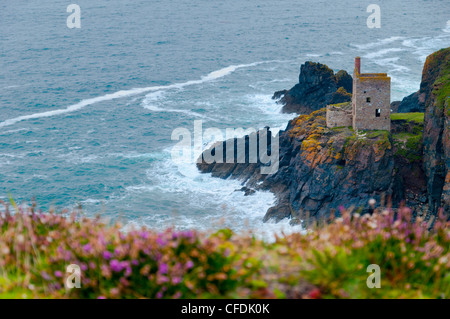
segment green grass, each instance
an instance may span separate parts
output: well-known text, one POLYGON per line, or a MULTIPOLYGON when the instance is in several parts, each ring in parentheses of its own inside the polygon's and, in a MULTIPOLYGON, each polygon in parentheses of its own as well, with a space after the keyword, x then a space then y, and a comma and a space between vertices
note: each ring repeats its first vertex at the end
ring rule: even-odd
POLYGON ((409 139, 417 136, 417 135, 410 133, 406 132, 403 132, 394 134, 393 135, 394 140, 401 140, 405 141, 409 139))
POLYGON ((423 135, 421 132, 418 134, 414 134, 406 132, 400 132, 402 133, 393 134, 393 138, 394 142, 397 146, 397 150, 396 154, 402 156, 410 161, 410 162, 419 161, 422 159, 422 147, 423 135))
MULTIPOLYGON (((450 47, 445 49, 441 49, 434 54, 439 57, 443 64, 438 77, 433 85, 435 89, 433 91, 437 96, 437 107, 443 109, 446 102, 450 101, 450 57, 449 59, 450 51, 450 47)), ((449 111, 447 113, 449 116, 449 111)))
POLYGON ((391 116, 391 120, 405 120, 410 122, 412 121, 418 123, 423 123, 424 121, 424 113, 414 112, 412 113, 392 113, 391 116))

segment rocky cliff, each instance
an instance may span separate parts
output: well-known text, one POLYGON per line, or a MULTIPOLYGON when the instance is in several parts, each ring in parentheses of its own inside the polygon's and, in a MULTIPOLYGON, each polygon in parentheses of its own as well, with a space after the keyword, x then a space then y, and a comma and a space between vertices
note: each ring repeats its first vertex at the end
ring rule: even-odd
POLYGON ((300 69, 299 82, 289 90, 276 91, 273 97, 275 99, 279 99, 279 103, 283 104, 283 112, 288 113, 308 114, 324 107, 328 104, 333 104, 351 101, 352 85, 352 77, 345 71, 341 70, 335 74, 329 67, 323 64, 311 62, 309 61, 302 65, 300 69))
POLYGON ((393 102, 394 106, 398 104, 398 108, 396 111, 400 113, 413 112, 425 112, 427 107, 426 102, 430 100, 433 89, 434 83, 439 75, 438 69, 443 68, 445 63, 446 56, 448 56, 448 49, 443 49, 429 56, 424 66, 422 75, 422 79, 419 90, 406 97, 401 101, 393 102), (430 67, 430 65, 431 61, 435 61, 435 65, 430 67))
MULTIPOLYGON (((446 49, 429 56, 425 65, 421 89, 427 98, 425 102, 426 107, 425 118, 422 113, 394 114, 390 131, 372 131, 356 132, 350 127, 326 128, 325 108, 307 114, 301 115, 291 120, 285 130, 279 132, 279 161, 278 169, 274 174, 268 175, 261 174, 262 165, 260 155, 255 162, 249 162, 249 155, 239 156, 235 147, 241 142, 245 147, 245 155, 249 152, 252 145, 251 140, 256 141, 258 150, 267 146, 271 154, 271 139, 264 134, 267 129, 241 139, 235 139, 233 150, 226 150, 226 142, 218 142, 208 152, 214 154, 216 150, 224 150, 224 158, 234 158, 230 163, 208 163, 204 161, 197 166, 200 170, 222 178, 235 178, 241 180, 246 195, 250 195, 256 190, 269 190, 277 194, 277 204, 266 212, 265 220, 279 221, 284 218, 292 218, 292 222, 298 221, 299 214, 306 213, 314 217, 323 217, 334 211, 339 216, 339 206, 352 207, 362 212, 370 211, 373 207, 369 207, 369 199, 375 198, 377 205, 389 204, 395 208, 405 202, 417 214, 434 213, 442 206, 449 212, 450 196, 450 129, 449 123, 450 113, 449 101, 450 97, 450 49, 446 49), (261 141, 268 142, 261 145, 261 141)), ((303 78, 303 83, 314 82, 303 78)), ((332 73, 327 72, 327 82, 332 73)))
POLYGON ((424 152, 424 166, 427 179, 427 186, 430 205, 431 210, 435 212, 442 206, 448 214, 450 211, 450 47, 436 52, 427 57, 424 67, 421 88, 427 97, 425 105, 424 152))
MULTIPOLYGON (((209 164, 204 161, 197 166, 200 170, 222 178, 236 178, 242 181, 244 191, 249 194, 254 190, 270 190, 276 194, 278 199, 276 205, 267 211, 265 221, 272 219, 278 221, 284 218, 295 218, 302 212, 307 212, 313 217, 327 216, 333 210, 338 211, 340 205, 352 206, 362 211, 369 211, 368 200, 374 198, 379 203, 391 201, 395 207, 403 200, 408 200, 419 209, 426 199, 420 198, 420 193, 425 190, 425 186, 421 162, 422 155, 421 144, 421 133, 413 153, 409 151, 414 134, 423 130, 417 124, 403 120, 395 121, 394 127, 399 133, 392 136, 388 131, 372 131, 356 133, 351 127, 341 127, 330 129, 326 127, 325 108, 308 115, 302 115, 290 121, 285 131, 279 132, 279 167, 277 173, 270 175, 264 175, 260 173, 261 163, 249 163, 247 158, 238 158, 234 147, 234 161, 230 163, 213 163, 209 164)), ((215 144, 212 152, 222 147, 227 155, 226 142, 215 144)), ((245 139, 246 152, 249 152, 249 137, 245 139)))
POLYGON ((425 106, 426 94, 425 92, 421 92, 422 89, 406 97, 401 101, 398 101, 392 102, 391 107, 393 111, 401 113, 416 112, 424 112, 425 110, 425 106))

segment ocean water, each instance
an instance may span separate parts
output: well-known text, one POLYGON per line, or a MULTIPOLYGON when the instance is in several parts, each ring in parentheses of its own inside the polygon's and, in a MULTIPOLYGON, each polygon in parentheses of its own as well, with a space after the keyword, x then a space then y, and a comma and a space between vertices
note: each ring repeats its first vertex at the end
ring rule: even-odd
POLYGON ((236 189, 242 187, 238 181, 217 179, 197 171, 194 163, 185 163, 182 168, 171 160, 171 151, 176 142, 171 140, 173 129, 183 127, 193 132, 194 120, 202 120, 204 128, 242 128, 283 127, 293 115, 280 114, 280 107, 270 99, 274 91, 290 88, 298 81, 299 65, 309 60, 328 64, 331 68, 352 71, 355 56, 361 56, 363 72, 387 72, 392 78, 392 100, 398 100, 418 89, 423 63, 427 55, 450 44, 450 4, 448 0, 377 1, 381 8, 381 29, 369 29, 366 24, 368 1, 303 1, 299 0, 255 1, 174 0, 168 1, 73 0, 81 9, 81 29, 69 29, 66 25, 68 1, 59 0, 1 0, 0 9, 0 199, 7 200, 9 193, 20 203, 35 199, 41 208, 70 208, 81 204, 87 215, 101 214, 111 218, 121 218, 127 226, 142 225, 156 229, 171 227, 203 230, 230 227, 237 231, 254 229, 258 232, 300 231, 298 228, 286 228, 287 220, 277 225, 261 223, 265 212, 276 201, 273 194, 263 191, 247 197, 236 189))

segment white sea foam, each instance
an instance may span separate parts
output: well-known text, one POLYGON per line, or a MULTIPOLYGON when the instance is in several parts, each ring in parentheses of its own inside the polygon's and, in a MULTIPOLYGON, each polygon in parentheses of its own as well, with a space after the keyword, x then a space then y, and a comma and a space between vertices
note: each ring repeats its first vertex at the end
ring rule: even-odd
POLYGON ((307 57, 320 57, 323 55, 321 54, 306 54, 307 57))
POLYGON ((392 57, 394 58, 375 59, 373 62, 378 65, 385 66, 389 67, 389 71, 390 73, 397 72, 406 72, 410 71, 410 68, 407 67, 396 63, 399 59, 399 57, 392 57))
POLYGON ((31 129, 27 128, 19 128, 21 129, 17 129, 5 131, 0 131, 0 135, 3 135, 15 133, 23 131, 28 131, 31 129))
POLYGON ((158 91, 146 95, 141 104, 144 108, 150 111, 155 112, 182 113, 193 117, 207 119, 214 121, 218 121, 217 120, 202 114, 190 110, 182 109, 177 109, 165 107, 161 107, 157 105, 159 99, 163 97, 165 91, 158 91))
POLYGON ((443 30, 444 32, 449 33, 450 33, 450 20, 448 20, 446 24, 446 26, 443 30))
POLYGON ((291 120, 293 116, 290 114, 282 113, 281 111, 283 106, 282 104, 278 104, 272 99, 272 95, 268 94, 250 94, 245 97, 249 106, 263 112, 265 114, 271 116, 271 122, 277 122, 278 125, 283 126, 283 130, 285 128, 289 120, 291 120))
POLYGON ((404 37, 398 36, 394 36, 387 38, 379 40, 379 41, 369 43, 360 45, 356 44, 351 44, 355 47, 356 47, 361 50, 371 49, 378 46, 382 46, 397 41, 404 39, 404 37))
POLYGON ((377 58, 385 55, 389 53, 396 52, 404 51, 404 49, 400 48, 386 48, 388 49, 384 49, 380 50, 364 55, 365 58, 370 59, 377 58))
POLYGON ((402 45, 410 49, 414 55, 416 55, 418 59, 421 63, 425 62, 427 56, 436 51, 442 48, 448 47, 448 45, 450 42, 450 19, 446 25, 444 29, 441 30, 444 32, 434 37, 430 37, 414 38, 406 39, 402 41, 402 45))
POLYGON ((25 115, 13 118, 0 122, 0 127, 3 127, 16 124, 17 122, 61 115, 77 111, 93 104, 111 100, 143 94, 148 92, 183 88, 187 86, 196 85, 222 78, 234 72, 239 69, 251 67, 266 63, 271 63, 275 61, 263 61, 248 64, 232 65, 212 72, 198 80, 191 80, 186 82, 173 84, 162 86, 156 86, 141 88, 136 88, 128 90, 123 90, 97 97, 83 100, 78 103, 71 105, 66 108, 25 115))
POLYGON ((12 85, 3 87, 1 88, 4 90, 15 88, 21 87, 21 85, 12 85))
MULTIPOLYGON (((150 198, 154 192, 161 192, 169 195, 181 202, 185 202, 186 211, 154 211, 138 219, 131 220, 127 226, 146 226, 153 229, 162 230, 172 226, 177 229, 196 229, 204 231, 209 231, 227 226, 237 232, 252 232, 256 235, 272 241, 275 234, 298 232, 304 231, 300 226, 294 227, 288 226, 288 219, 279 224, 269 223, 263 223, 263 218, 268 208, 275 204, 275 195, 265 191, 259 191, 250 196, 244 196, 244 192, 238 191, 242 186, 238 180, 224 180, 213 177, 209 174, 200 173, 194 163, 186 163, 183 171, 190 171, 190 174, 180 174, 176 164, 171 161, 167 154, 167 160, 156 162, 147 172, 149 182, 145 184, 127 187, 128 196, 142 196, 150 198), (155 170, 159 174, 154 174, 155 170)), ((164 152, 169 153, 169 149, 164 152)))
POLYGON ((395 100, 400 100, 407 95, 411 94, 419 89, 420 82, 420 78, 419 76, 416 80, 409 78, 411 77, 403 76, 399 76, 393 75, 391 76, 392 88, 392 99, 395 100))

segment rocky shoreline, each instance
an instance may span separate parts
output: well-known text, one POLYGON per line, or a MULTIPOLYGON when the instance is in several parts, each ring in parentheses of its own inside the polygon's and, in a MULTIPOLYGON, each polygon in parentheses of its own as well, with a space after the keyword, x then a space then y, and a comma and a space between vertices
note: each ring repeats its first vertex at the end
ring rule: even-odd
MULTIPOLYGON (((293 222, 305 213, 314 218, 320 218, 339 213, 341 206, 353 207, 362 213, 368 212, 373 208, 368 205, 369 199, 376 199, 377 206, 389 205, 395 208, 405 204, 410 207, 419 215, 434 215, 441 208, 450 214, 450 111, 448 90, 450 85, 450 47, 429 55, 425 64, 420 90, 415 94, 425 101, 425 117, 423 121, 407 117, 392 120, 392 131, 370 131, 356 132, 350 127, 327 128, 324 106, 351 100, 351 77, 346 71, 340 71, 336 74, 326 66, 319 63, 307 62, 302 66, 298 84, 291 89, 275 92, 274 97, 284 104, 283 111, 303 114, 290 121, 285 130, 279 132, 279 168, 275 174, 263 175, 260 170, 262 165, 260 159, 255 163, 250 162, 248 157, 240 159, 235 148, 227 151, 235 161, 231 163, 208 163, 204 161, 196 165, 200 171, 221 178, 234 178, 242 181, 243 191, 250 195, 257 190, 271 190, 277 197, 277 204, 267 211, 263 221, 273 220, 277 222, 285 218, 291 218, 293 222)), ((253 135, 234 140, 235 145, 241 142, 245 145, 246 155, 249 151, 249 142, 252 137, 261 145, 260 137, 271 130, 267 128, 253 135)), ((224 160, 227 153, 225 141, 214 144, 208 152, 214 153, 216 148, 224 148, 224 160)), ((270 137, 266 142, 270 153, 270 137)))

